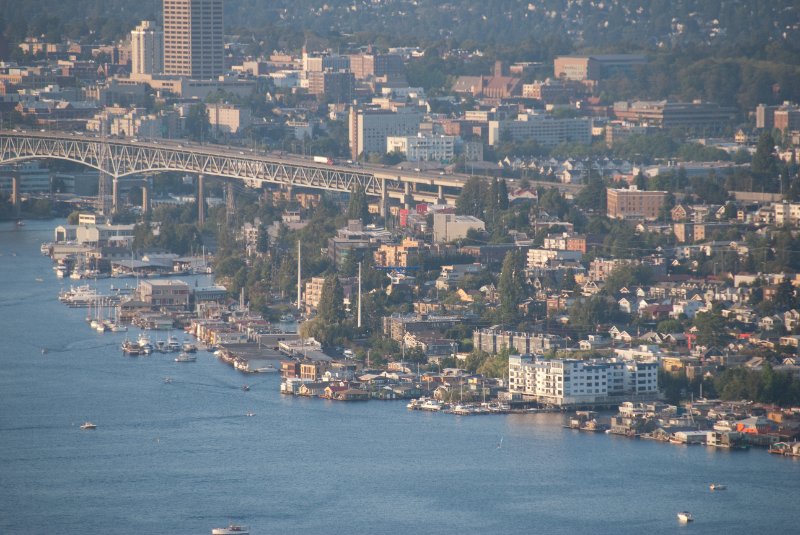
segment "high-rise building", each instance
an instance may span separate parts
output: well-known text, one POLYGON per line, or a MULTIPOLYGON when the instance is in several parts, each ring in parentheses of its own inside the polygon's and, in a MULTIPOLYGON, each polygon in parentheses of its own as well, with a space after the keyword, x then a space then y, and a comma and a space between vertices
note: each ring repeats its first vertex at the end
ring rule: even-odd
POLYGON ((164 54, 163 49, 164 39, 163 32, 153 21, 142 21, 131 33, 131 48, 132 74, 160 74, 163 69, 164 54))
POLYGON ((224 73, 223 0, 163 0, 164 36, 164 74, 185 76, 197 79, 207 79, 216 77, 224 73))

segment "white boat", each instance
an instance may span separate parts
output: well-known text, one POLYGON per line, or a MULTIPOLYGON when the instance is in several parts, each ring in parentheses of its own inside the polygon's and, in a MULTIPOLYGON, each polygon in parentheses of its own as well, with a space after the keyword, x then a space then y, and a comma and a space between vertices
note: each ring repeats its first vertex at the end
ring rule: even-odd
POLYGON ((246 415, 248 417, 254 417, 255 415, 255 413, 253 412, 247 412, 246 415))
POLYGON ((144 333, 140 333, 137 341, 142 353, 146 355, 151 354, 153 350, 153 346, 149 337, 144 333))
POLYGON ((678 513, 677 512, 677 517, 680 522, 682 523, 686 523, 690 522, 694 520, 693 517, 691 513, 687 511, 683 511, 678 513))
POLYGON ((177 362, 195 362, 197 359, 197 357, 184 352, 182 352, 174 359, 176 363, 177 362))
POLYGON ((186 341, 182 343, 182 350, 185 352, 189 353, 193 353, 197 352, 198 349, 196 345, 190 342, 186 341))
POLYGON ((172 378, 170 377, 164 377, 163 382, 166 384, 171 384, 172 382, 172 378))
POLYGON ((709 487, 711 491, 722 490, 726 490, 728 485, 716 483, 712 483, 709 487))
POLYGON ((173 352, 177 352, 181 350, 181 345, 175 336, 169 336, 167 340, 167 351, 173 352))
POLYGON ((97 426, 90 422, 88 421, 84 423, 79 427, 83 430, 91 430, 96 429, 97 426))
POLYGON ((262 367, 255 370, 256 373, 276 373, 278 370, 271 364, 262 367))
POLYGON ((227 528, 213 528, 211 532, 212 535, 249 535, 249 528, 246 526, 238 525, 234 524, 230 524, 227 528))

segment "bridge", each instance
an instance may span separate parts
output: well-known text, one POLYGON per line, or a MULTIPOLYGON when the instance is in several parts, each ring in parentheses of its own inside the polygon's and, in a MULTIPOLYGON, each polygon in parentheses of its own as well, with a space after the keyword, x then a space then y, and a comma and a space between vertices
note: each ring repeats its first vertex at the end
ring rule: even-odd
MULTIPOLYGON (((104 174, 112 179, 111 208, 115 213, 119 206, 119 179, 130 176, 172 171, 198 175, 198 201, 203 201, 204 177, 208 175, 241 181, 246 187, 259 188, 266 184, 326 190, 347 193, 362 188, 367 195, 380 198, 381 213, 385 215, 389 199, 397 199, 408 208, 415 201, 453 203, 470 176, 462 174, 442 174, 374 165, 332 165, 301 156, 216 145, 160 140, 141 141, 134 138, 113 138, 63 132, 30 132, 19 130, 0 130, 0 164, 30 159, 59 159, 84 165, 101 171, 101 183, 104 174)), ((557 188, 562 191, 578 192, 580 185, 532 181, 531 184, 557 188)), ((198 202, 198 214, 201 224, 204 218, 203 202, 198 202)))

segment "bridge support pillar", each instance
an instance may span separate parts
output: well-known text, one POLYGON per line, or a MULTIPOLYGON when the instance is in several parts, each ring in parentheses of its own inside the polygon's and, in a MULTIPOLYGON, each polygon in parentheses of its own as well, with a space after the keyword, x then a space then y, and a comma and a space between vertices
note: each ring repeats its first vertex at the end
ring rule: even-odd
POLYGON ((204 174, 199 174, 197 178, 197 203, 198 225, 202 227, 205 221, 205 210, 204 187, 204 174))
POLYGON ((443 186, 442 185, 438 185, 437 190, 437 204, 446 204, 446 202, 444 198, 443 190, 443 186))
POLYGON ((21 207, 20 197, 19 190, 19 177, 16 173, 12 175, 12 191, 11 198, 12 204, 14 211, 14 216, 19 216, 21 207))
POLYGON ((388 196, 386 180, 385 178, 381 178, 381 191, 379 203, 379 213, 383 218, 388 218, 388 196))
MULTIPOLYGON (((405 181, 404 186, 404 193, 403 200, 404 208, 408 210, 410 207, 412 199, 411 192, 411 184, 405 181)), ((414 191, 416 191, 416 187, 414 187, 414 191)))
POLYGON ((112 176, 112 214, 117 214, 119 207, 119 183, 118 185, 119 180, 117 176, 112 176))
POLYGON ((144 179, 142 186, 142 213, 145 214, 149 213, 150 208, 149 191, 149 184, 148 179, 144 179))

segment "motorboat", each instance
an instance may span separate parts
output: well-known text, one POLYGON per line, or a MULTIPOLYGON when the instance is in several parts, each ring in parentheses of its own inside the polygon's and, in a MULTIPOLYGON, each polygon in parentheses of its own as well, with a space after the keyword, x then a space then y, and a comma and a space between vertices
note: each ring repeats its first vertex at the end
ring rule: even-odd
POLYGON ((96 429, 97 426, 90 422, 88 421, 84 423, 79 427, 83 430, 91 430, 96 429))
POLYGON ((137 341, 142 353, 146 355, 151 354, 154 348, 149 337, 144 333, 140 333, 138 337, 137 341))
POLYGON ((164 353, 167 352, 167 345, 165 341, 163 340, 157 340, 155 343, 155 350, 160 353, 164 353))
POLYGON ((196 345, 192 343, 187 341, 188 342, 183 342, 182 346, 181 346, 183 351, 189 353, 193 353, 197 352, 198 349, 196 345))
POLYGON ((250 387, 246 384, 245 383, 242 387, 242 390, 246 392, 250 390, 250 387))
POLYGON ((122 344, 121 348, 124 354, 131 356, 138 356, 141 351, 139 344, 128 339, 125 339, 122 344))
POLYGON ((711 491, 722 490, 726 490, 728 485, 716 483, 712 483, 709 487, 711 491))
POLYGON ((166 384, 171 384, 173 380, 171 379, 173 378, 166 376, 168 377, 164 377, 163 382, 166 384))
POLYGON ((211 534, 214 535, 249 535, 249 528, 246 526, 238 525, 234 524, 230 524, 227 528, 216 528, 212 529, 211 534))
POLYGON ((254 412, 248 411, 246 414, 247 417, 254 417, 255 415, 255 413, 254 412))
POLYGON ((276 373, 278 370, 271 364, 270 364, 263 367, 258 368, 254 371, 257 373, 276 373))
POLYGON ((183 352, 182 352, 174 359, 176 363, 177 362, 195 362, 197 359, 197 357, 193 355, 183 352))
POLYGON ((682 523, 686 523, 694 521, 693 516, 690 512, 686 511, 682 511, 682 512, 677 513, 677 517, 680 522, 682 523))
POLYGON ((167 351, 172 352, 177 352, 181 350, 181 345, 175 336, 169 336, 166 343, 167 351))

